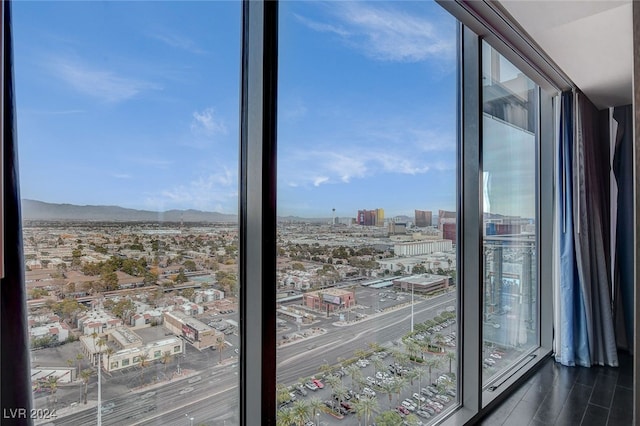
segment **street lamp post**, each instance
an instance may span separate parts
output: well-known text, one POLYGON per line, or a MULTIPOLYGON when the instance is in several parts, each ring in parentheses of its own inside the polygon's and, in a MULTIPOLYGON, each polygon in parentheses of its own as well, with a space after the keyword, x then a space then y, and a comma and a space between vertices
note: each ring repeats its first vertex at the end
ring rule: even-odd
POLYGON ((411 301, 411 328, 410 330, 413 334, 414 328, 414 283, 412 282, 411 301))
POLYGON ((99 351, 98 356, 98 399, 97 406, 98 404, 97 417, 97 426, 101 426, 101 417, 102 412, 101 399, 101 373, 102 353, 103 352, 99 351))

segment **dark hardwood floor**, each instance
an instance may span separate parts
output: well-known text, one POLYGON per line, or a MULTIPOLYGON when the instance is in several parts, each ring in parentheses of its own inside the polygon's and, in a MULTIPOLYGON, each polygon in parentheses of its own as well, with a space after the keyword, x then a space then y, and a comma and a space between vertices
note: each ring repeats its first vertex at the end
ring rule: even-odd
POLYGON ((619 368, 599 367, 586 368, 582 367, 567 367, 557 363, 550 357, 537 373, 515 390, 511 396, 482 419, 478 424, 487 426, 502 425, 525 426, 557 425, 562 426, 584 425, 589 426, 596 425, 619 426, 631 425, 633 420, 632 357, 626 353, 619 353, 619 368))

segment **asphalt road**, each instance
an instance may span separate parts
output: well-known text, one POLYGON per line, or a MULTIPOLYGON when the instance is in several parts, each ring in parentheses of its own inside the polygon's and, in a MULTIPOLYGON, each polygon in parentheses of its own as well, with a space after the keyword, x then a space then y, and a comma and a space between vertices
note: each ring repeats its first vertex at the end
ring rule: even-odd
MULTIPOLYGON (((238 371, 236 363, 220 365, 218 351, 205 350, 201 352, 187 350, 186 358, 180 359, 181 369, 196 370, 201 379, 191 384, 188 379, 163 383, 165 371, 164 366, 157 365, 144 371, 146 379, 140 379, 140 369, 104 378, 107 384, 103 384, 103 405, 113 403, 113 408, 103 413, 103 425, 190 425, 193 417, 193 425, 238 425, 238 371), (158 386, 135 389, 142 381, 147 382, 154 374, 160 379, 158 386), (149 391, 156 392, 152 397, 142 398, 149 391), (110 389, 112 382, 119 391, 115 393, 110 389)), ((406 306, 374 315, 346 326, 325 326, 327 333, 278 348, 278 383, 289 384, 318 373, 318 366, 324 363, 337 364, 339 359, 352 358, 357 349, 367 349, 369 343, 375 342, 383 346, 390 347, 411 329, 411 306, 406 306)), ((455 293, 450 293, 426 300, 416 297, 414 307, 414 325, 433 317, 440 311, 454 303, 455 293)), ((76 406, 76 412, 51 421, 54 425, 95 425, 97 416, 96 408, 83 409, 76 406)), ((66 406, 72 401, 79 401, 80 386, 59 387, 58 394, 58 407, 66 406)), ((223 359, 230 360, 235 356, 234 347, 229 347, 223 354, 223 359)), ((43 396, 35 400, 38 407, 47 407, 47 398, 43 396)), ((319 420, 329 424, 336 421, 324 413, 319 420)), ((96 397, 95 382, 91 383, 89 394, 96 397)), ((381 400, 381 407, 387 408, 386 396, 381 400)), ((352 424, 349 420, 340 422, 345 425, 352 424)), ((175 371, 176 359, 170 368, 175 371)), ((314 396, 325 397, 320 394, 314 396)))

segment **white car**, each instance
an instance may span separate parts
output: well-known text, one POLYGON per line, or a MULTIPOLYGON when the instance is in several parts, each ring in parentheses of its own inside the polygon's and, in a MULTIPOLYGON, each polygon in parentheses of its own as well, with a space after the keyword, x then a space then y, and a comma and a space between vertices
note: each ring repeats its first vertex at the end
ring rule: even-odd
POLYGON ((375 397, 376 395, 375 391, 367 387, 365 387, 362 392, 365 395, 371 397, 375 397))
POLYGON ((413 393, 413 398, 421 402, 425 402, 426 400, 426 398, 417 393, 413 393))
POLYGON ((405 400, 401 402, 401 405, 405 407, 407 409, 411 411, 415 411, 416 409, 416 407, 412 402, 408 400, 405 400))

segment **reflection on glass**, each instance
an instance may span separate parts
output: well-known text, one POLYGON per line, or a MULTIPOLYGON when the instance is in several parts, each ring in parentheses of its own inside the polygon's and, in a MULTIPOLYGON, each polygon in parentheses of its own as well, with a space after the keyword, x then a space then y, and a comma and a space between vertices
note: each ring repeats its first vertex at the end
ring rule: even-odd
POLYGON ((16 84, 23 203, 25 268, 28 298, 34 407, 44 416, 35 423, 62 425, 185 425, 239 424, 237 270, 238 245, 237 212, 239 46, 241 6, 232 2, 22 2, 13 4, 16 84))
POLYGON ((430 423, 457 403, 456 202, 456 25, 454 19, 432 2, 374 2, 281 2, 280 11, 278 207, 277 396, 279 424, 349 425, 430 423))
POLYGON ((483 255, 484 278, 483 335, 483 384, 487 384, 494 376, 504 371, 529 350, 538 346, 537 290, 538 284, 536 273, 536 159, 537 87, 534 83, 487 44, 483 42, 483 143, 482 147, 484 248, 483 255))

